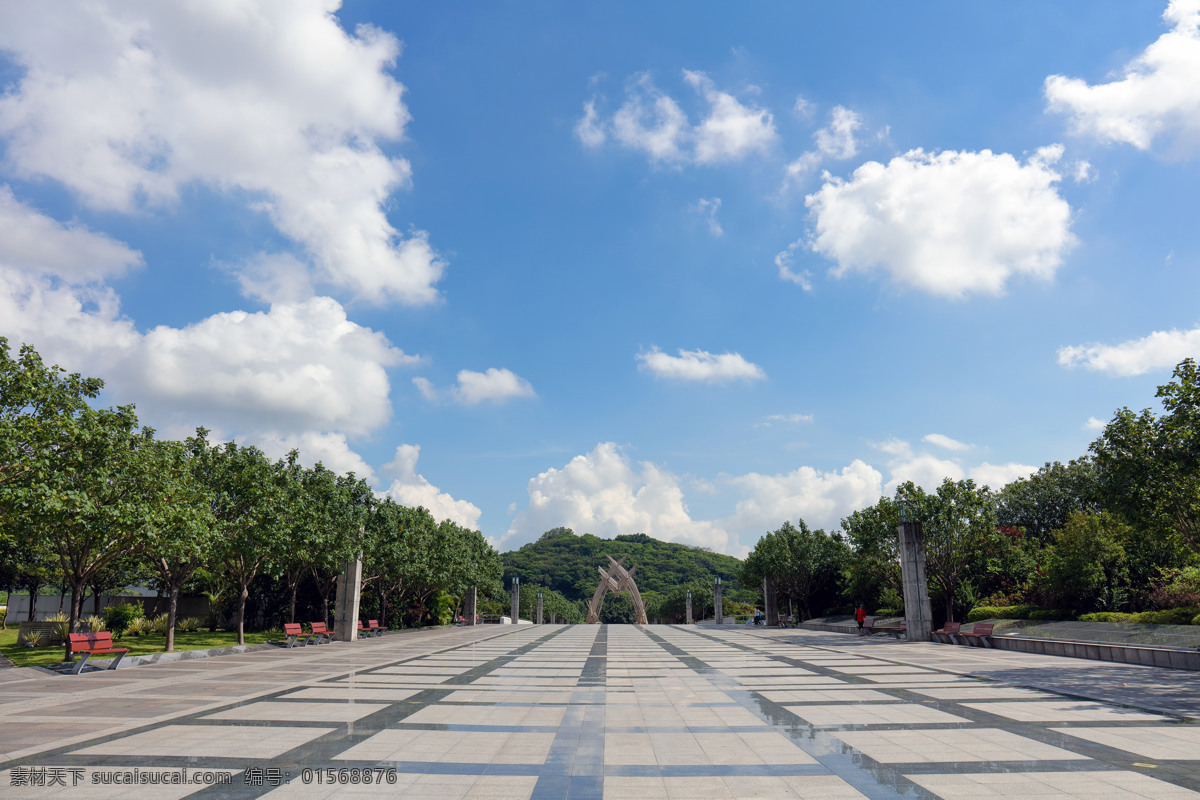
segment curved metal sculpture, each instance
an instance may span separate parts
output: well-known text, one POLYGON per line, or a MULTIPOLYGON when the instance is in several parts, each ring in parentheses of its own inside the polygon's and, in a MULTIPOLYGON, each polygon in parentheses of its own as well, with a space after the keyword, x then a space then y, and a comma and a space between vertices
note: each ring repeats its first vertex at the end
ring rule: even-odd
POLYGON ((601 567, 597 568, 602 578, 588 607, 587 624, 599 624, 601 610, 605 596, 610 591, 618 593, 625 591, 629 592, 634 606, 635 624, 648 625, 645 607, 633 577, 636 567, 626 570, 623 559, 619 562, 609 556, 610 566, 607 571, 601 567))

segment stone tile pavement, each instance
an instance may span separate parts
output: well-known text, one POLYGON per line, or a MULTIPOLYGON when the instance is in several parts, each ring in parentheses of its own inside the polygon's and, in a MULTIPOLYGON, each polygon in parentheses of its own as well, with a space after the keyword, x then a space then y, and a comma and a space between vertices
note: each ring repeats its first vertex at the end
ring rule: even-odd
POLYGON ((350 797, 594 799, 673 798, 1107 798, 1200 799, 1200 675, 1171 670, 806 631, 694 626, 485 626, 405 633, 351 643, 255 652, 70 676, 48 676, 33 670, 0 670, 0 798, 317 798, 350 797))

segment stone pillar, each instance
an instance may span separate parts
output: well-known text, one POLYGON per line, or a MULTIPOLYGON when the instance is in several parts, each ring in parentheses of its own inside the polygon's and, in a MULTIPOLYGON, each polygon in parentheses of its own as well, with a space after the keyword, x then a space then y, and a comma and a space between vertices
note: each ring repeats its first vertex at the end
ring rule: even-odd
POLYGON ((922 524, 918 522, 902 521, 899 526, 899 535, 906 623, 906 636, 909 641, 931 641, 932 619, 926 571, 926 552, 922 524))
POLYGON ((777 591, 773 579, 764 577, 764 604, 765 626, 778 626, 779 620, 777 601, 777 591))
POLYGON ((337 641, 347 642, 356 640, 358 632, 357 627, 361 596, 361 577, 362 569, 361 552, 354 559, 344 562, 343 573, 338 577, 336 589, 334 630, 337 641))
POLYGON ((543 624, 543 596, 540 590, 537 594, 536 613, 536 624, 540 625, 543 624))
POLYGON ((689 590, 686 594, 685 606, 686 612, 685 620, 688 625, 694 624, 693 623, 692 594, 689 590))
POLYGON ((515 625, 519 623, 519 578, 514 576, 512 583, 511 616, 511 623, 515 625))
POLYGON ((550 624, 556 624, 556 614, 552 612, 550 615, 550 624))
POLYGON ((722 588, 721 579, 717 577, 714 586, 714 610, 715 622, 719 625, 723 624, 723 609, 722 588))
POLYGON ((477 612, 477 587, 470 587, 465 594, 463 601, 463 614, 466 626, 473 626, 476 624, 477 612))

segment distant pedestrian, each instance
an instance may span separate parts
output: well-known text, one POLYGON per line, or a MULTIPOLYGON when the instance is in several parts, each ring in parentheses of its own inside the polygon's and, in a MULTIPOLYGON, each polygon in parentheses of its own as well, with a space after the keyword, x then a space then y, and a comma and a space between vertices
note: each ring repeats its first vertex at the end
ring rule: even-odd
POLYGON ((865 608, 863 604, 860 604, 856 611, 855 616, 858 628, 859 636, 864 635, 864 627, 866 616, 865 608))

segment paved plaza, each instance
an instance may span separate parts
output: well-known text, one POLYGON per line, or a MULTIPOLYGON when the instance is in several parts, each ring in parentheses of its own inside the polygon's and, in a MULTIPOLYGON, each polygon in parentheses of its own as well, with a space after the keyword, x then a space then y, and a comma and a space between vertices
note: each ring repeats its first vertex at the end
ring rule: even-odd
POLYGON ((67 676, 47 676, 36 670, 0 670, 0 798, 304 798, 388 796, 422 798, 689 798, 1136 798, 1200 800, 1200 673, 808 631, 702 626, 488 626, 405 632, 351 643, 263 651, 67 676))

